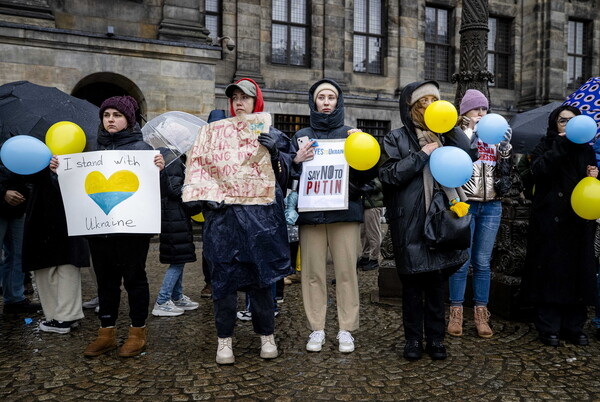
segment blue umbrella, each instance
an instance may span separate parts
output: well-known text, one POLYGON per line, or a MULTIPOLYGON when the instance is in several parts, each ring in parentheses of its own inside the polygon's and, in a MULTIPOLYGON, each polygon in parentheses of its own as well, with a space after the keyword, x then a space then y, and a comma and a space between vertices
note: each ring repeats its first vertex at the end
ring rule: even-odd
POLYGON ((597 132, 597 136, 600 135, 600 77, 592 77, 578 89, 567 97, 567 98, 563 103, 563 105, 569 105, 577 108, 581 111, 583 115, 587 115, 593 118, 596 122, 598 127, 597 132))

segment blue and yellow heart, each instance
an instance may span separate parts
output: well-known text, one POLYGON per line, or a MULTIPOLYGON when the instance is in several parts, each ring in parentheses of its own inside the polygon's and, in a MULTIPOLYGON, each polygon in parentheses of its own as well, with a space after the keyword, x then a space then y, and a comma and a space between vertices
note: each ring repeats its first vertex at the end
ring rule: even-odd
POLYGON ((139 189, 139 179, 133 172, 126 170, 121 170, 112 174, 108 179, 99 171, 93 171, 88 174, 85 181, 85 189, 90 198, 108 215, 111 210, 117 205, 133 195, 139 189))

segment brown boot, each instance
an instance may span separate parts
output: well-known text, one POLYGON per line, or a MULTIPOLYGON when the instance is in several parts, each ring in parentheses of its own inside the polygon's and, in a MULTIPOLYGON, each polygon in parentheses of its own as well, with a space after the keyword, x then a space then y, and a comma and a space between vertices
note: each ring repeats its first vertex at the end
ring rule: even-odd
POLYGON ((450 314, 448 326, 447 330, 450 335, 455 336, 462 336, 463 332, 462 326, 463 324, 463 306, 450 306, 450 314))
POLYGON ((98 332, 98 337, 91 343, 87 347, 84 352, 84 355, 91 357, 98 356, 114 349, 117 347, 116 332, 117 330, 114 326, 109 328, 100 328, 98 332))
POLYGON ((148 329, 145 325, 144 327, 129 327, 129 334, 127 339, 123 345, 119 350, 119 356, 124 357, 132 357, 138 355, 145 350, 146 346, 146 341, 148 329))
POLYGON ((493 332, 489 325, 489 319, 491 315, 485 306, 476 306, 474 309, 474 319, 477 331, 479 336, 483 338, 489 338, 493 336, 493 332))

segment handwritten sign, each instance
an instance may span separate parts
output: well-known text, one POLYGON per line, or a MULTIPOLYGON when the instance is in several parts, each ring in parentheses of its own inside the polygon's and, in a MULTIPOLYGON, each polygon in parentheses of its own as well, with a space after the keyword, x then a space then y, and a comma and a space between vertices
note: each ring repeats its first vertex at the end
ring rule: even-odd
POLYGON ((268 150, 259 144, 257 137, 262 132, 268 132, 271 124, 271 116, 267 113, 256 113, 224 119, 201 127, 193 147, 187 154, 186 173, 182 198, 184 202, 202 200, 247 205, 267 204, 273 202, 275 195, 275 179, 268 150))
POLYGON ((121 233, 160 233, 161 225, 161 215, 159 171, 154 162, 154 157, 159 151, 118 151, 114 150, 64 155, 58 156, 59 164, 57 171, 67 222, 69 236, 121 233))
POLYGON ((336 210, 348 209, 348 180, 349 168, 344 156, 344 147, 345 139, 329 140, 318 139, 319 146, 315 148, 315 159, 303 162, 298 191, 299 196, 298 203, 298 212, 336 210))

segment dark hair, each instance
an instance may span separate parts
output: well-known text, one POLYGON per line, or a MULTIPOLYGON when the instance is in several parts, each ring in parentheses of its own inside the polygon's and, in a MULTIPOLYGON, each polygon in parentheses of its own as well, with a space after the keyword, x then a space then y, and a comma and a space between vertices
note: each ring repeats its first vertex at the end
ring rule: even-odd
POLYGON ((570 111, 576 115, 581 115, 581 111, 577 108, 569 105, 561 105, 552 111, 549 116, 548 123, 547 136, 553 136, 558 135, 557 123, 559 116, 562 111, 566 110, 570 111))

